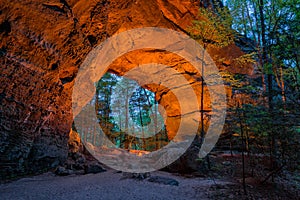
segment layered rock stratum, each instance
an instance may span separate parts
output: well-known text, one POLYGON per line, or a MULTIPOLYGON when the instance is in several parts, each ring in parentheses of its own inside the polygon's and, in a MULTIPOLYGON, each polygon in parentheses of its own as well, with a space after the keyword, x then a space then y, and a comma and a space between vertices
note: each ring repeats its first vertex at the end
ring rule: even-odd
MULTIPOLYGON (((199 7, 205 3, 192 0, 42 0, 1 0, 0 5, 0 81, 0 170, 1 178, 5 178, 44 171, 64 163, 68 153, 68 140, 72 122, 71 100, 74 80, 82 62, 90 51, 106 39, 118 33, 135 28, 150 27, 157 27, 166 28, 186 33, 187 28, 197 16, 199 7)), ((118 75, 122 75, 128 70, 138 64, 156 61, 176 68, 187 78, 194 79, 188 63, 184 63, 177 57, 168 52, 164 52, 152 50, 143 50, 133 52, 118 59, 113 63, 110 70, 118 75)), ((216 62, 219 69, 240 73, 249 73, 248 69, 239 68, 234 62, 235 58, 243 54, 235 44, 223 49, 207 49, 212 58, 224 62, 216 62)), ((172 97, 163 99, 164 105, 171 104, 172 97)), ((173 106, 169 106, 169 113, 172 113, 173 106)), ((204 2, 209 5, 209 0, 204 2)), ((156 90, 155 86, 152 90, 156 90)))

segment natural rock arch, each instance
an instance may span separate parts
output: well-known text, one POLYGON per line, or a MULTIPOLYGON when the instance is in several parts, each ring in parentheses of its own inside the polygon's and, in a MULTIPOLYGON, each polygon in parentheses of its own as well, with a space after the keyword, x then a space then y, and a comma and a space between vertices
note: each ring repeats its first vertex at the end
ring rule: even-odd
MULTIPOLYGON (((71 103, 72 89, 78 68, 88 53, 96 46, 107 38, 118 32, 141 27, 161 27, 168 28, 183 32, 186 28, 197 15, 199 4, 192 0, 183 0, 179 3, 174 0, 163 1, 159 0, 102 0, 98 1, 86 0, 69 0, 65 1, 53 0, 32 1, 28 0, 16 1, 3 0, 0 4, 0 24, 3 28, 0 32, 1 39, 0 44, 1 81, 0 92, 0 142, 1 162, 0 169, 1 177, 8 177, 18 174, 24 174, 33 173, 54 167, 66 160, 68 148, 67 143, 72 122, 71 103)), ((241 50, 234 45, 222 50, 212 49, 208 50, 213 58, 224 57, 228 62, 224 65, 217 63, 219 68, 239 72, 244 72, 234 66, 231 61, 242 54, 241 50)), ((111 69, 115 73, 122 75, 122 68, 127 60, 116 60, 111 69)), ((147 52, 143 53, 152 53, 154 58, 161 56, 171 56, 166 52, 147 52)), ((140 52, 136 52, 135 57, 137 64, 140 52)))

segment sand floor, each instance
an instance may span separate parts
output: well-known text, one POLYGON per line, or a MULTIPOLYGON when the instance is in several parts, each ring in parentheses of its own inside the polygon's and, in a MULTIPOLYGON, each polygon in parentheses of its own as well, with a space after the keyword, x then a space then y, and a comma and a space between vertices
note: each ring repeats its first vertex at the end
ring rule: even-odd
POLYGON ((129 199, 142 200, 175 200, 208 199, 208 190, 210 186, 217 184, 222 184, 227 185, 232 183, 220 180, 212 180, 201 178, 187 178, 160 171, 151 173, 151 176, 158 176, 175 179, 179 182, 179 186, 166 185, 147 181, 147 179, 143 180, 138 180, 130 178, 126 178, 122 173, 118 173, 112 169, 105 172, 96 174, 78 175, 73 175, 62 177, 56 176, 51 172, 32 177, 19 179, 19 180, 3 184, 0 185, 0 199, 3 200, 39 199, 49 199, 58 200, 62 199, 75 200, 91 199, 108 200, 125 200, 129 199))

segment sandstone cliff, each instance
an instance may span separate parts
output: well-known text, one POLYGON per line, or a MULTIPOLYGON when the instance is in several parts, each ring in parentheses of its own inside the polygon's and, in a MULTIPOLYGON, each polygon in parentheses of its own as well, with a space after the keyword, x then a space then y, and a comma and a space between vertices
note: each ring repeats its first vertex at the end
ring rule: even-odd
MULTIPOLYGON (((198 7, 205 5, 193 0, 44 0, 36 1, 32 0, 1 0, 0 5, 0 75, 0 173, 2 178, 37 172, 53 168, 65 161, 68 149, 68 135, 72 124, 71 101, 72 89, 77 72, 86 55, 98 44, 116 33, 139 27, 162 27, 184 32, 191 23, 197 16, 198 7)), ((224 49, 209 49, 210 54, 214 58, 226 57, 227 63, 217 63, 219 68, 239 72, 246 72, 232 65, 232 60, 242 54, 241 50, 236 46, 232 45, 224 49)), ((133 65, 141 63, 141 58, 144 52, 138 51, 124 58, 117 59, 112 66, 111 71, 120 75, 130 68, 126 63, 133 65)), ((173 55, 154 51, 152 59, 159 58, 163 55, 162 63, 180 67, 178 58, 170 59, 173 55)), ((187 77, 190 76, 187 64, 183 71, 187 77)))

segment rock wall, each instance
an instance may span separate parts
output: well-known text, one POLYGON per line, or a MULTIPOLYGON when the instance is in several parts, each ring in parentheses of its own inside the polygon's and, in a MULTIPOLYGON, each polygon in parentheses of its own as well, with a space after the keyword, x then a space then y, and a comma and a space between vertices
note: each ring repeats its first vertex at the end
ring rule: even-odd
MULTIPOLYGON (((116 33, 134 28, 151 26, 168 28, 183 32, 197 16, 197 12, 200 5, 199 1, 187 0, 67 0, 1 0, 0 5, 0 75, 0 177, 5 178, 48 170, 64 162, 67 156, 68 147, 67 143, 72 122, 71 103, 72 89, 78 68, 87 54, 102 41, 116 33)), ((243 54, 237 46, 233 45, 224 50, 208 49, 213 57, 225 57, 228 62, 224 63, 218 63, 218 67, 231 71, 236 71, 236 68, 231 60, 243 54)), ((126 63, 129 59, 121 58, 112 65, 111 72, 121 75, 130 68, 126 63)), ((169 64, 179 69, 183 66, 178 65, 178 59, 170 59, 169 55, 163 55, 162 63, 169 64)), ((133 64, 141 63, 139 59, 143 52, 136 52, 132 57, 133 64)), ((159 57, 163 53, 153 51, 153 58, 159 57)), ((186 76, 190 76, 189 71, 182 68, 186 76)), ((238 68, 238 72, 244 72, 238 68)), ((168 98, 166 104, 170 103, 168 98)), ((185 65, 187 70, 189 65, 185 65)))

